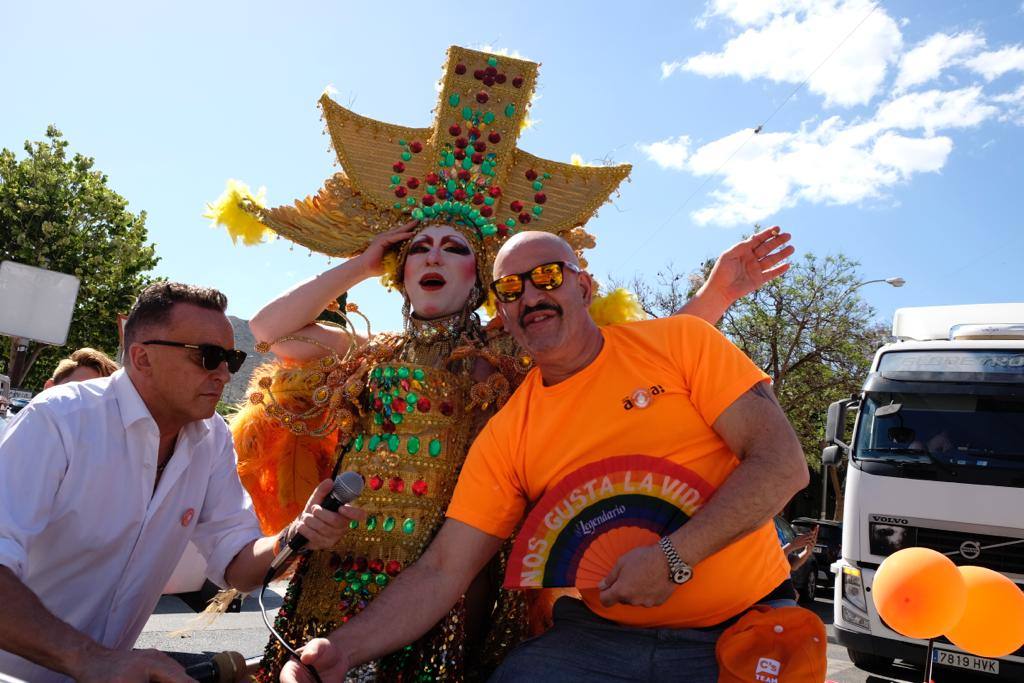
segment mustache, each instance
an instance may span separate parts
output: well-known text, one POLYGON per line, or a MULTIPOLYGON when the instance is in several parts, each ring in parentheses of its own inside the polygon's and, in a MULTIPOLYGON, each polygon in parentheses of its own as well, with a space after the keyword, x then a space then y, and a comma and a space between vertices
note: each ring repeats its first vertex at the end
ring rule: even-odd
POLYGON ((525 307, 520 316, 519 321, 520 327, 525 327, 524 321, 525 317, 531 313, 542 311, 549 311, 562 317, 563 313, 562 308, 556 303, 541 302, 534 306, 525 307))

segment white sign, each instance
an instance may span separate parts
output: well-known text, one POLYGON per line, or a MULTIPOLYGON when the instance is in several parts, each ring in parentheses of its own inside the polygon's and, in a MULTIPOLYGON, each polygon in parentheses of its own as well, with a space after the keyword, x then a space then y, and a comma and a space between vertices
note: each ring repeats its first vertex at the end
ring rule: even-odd
POLYGON ((66 343, 80 282, 78 277, 4 260, 0 265, 0 335, 24 338, 58 346, 66 343))

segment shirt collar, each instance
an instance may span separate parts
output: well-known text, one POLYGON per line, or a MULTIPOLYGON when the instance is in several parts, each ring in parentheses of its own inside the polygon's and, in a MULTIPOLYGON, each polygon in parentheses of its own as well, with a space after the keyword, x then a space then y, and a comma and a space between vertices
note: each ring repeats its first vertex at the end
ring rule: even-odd
MULTIPOLYGON (((111 376, 111 383, 117 399, 123 425, 126 429, 134 423, 148 419, 156 426, 150 411, 128 375, 124 369, 120 369, 111 376)), ((182 429, 182 434, 188 434, 194 442, 198 443, 210 430, 208 419, 194 421, 188 424, 182 429)))

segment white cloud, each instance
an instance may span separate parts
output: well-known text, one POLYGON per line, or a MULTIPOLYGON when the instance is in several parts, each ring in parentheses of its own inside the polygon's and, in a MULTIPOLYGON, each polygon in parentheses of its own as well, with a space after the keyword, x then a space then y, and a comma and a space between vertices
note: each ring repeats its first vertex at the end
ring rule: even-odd
POLYGON ((974 52, 985 45, 984 37, 972 32, 966 32, 953 35, 937 33, 904 54, 901 59, 899 72, 894 87, 899 91, 927 82, 937 77, 946 67, 961 61, 963 56, 974 52))
MULTIPOLYGON (((817 123, 807 122, 797 131, 751 135, 748 128, 693 149, 687 135, 637 147, 662 168, 684 170, 697 176, 722 175, 720 188, 711 193, 711 204, 690 214, 697 223, 731 226, 755 222, 803 202, 845 205, 886 197, 890 189, 920 173, 938 172, 944 167, 954 146, 951 137, 936 135, 934 131, 972 127, 998 115, 999 109, 985 101, 979 86, 947 92, 937 90, 903 95, 879 105, 871 119, 848 122, 835 115, 817 123)), ((1016 93, 1007 95, 1007 101, 1017 97, 1016 93)))
POLYGON ((1016 91, 1002 94, 993 97, 992 101, 996 102, 1004 106, 1004 111, 1000 118, 1005 121, 1009 121, 1020 125, 1024 125, 1024 85, 1021 85, 1016 91))
POLYGON ((864 0, 772 0, 768 2, 755 2, 751 0, 717 0, 709 11, 728 18, 746 30, 726 43, 720 52, 699 54, 684 61, 661 64, 664 79, 680 69, 711 77, 738 76, 745 80, 764 78, 777 82, 799 83, 809 77, 808 89, 824 96, 827 104, 849 106, 868 103, 883 85, 888 65, 896 61, 902 46, 902 36, 896 22, 880 7, 871 12, 872 4, 864 0), (859 24, 859 28, 850 36, 851 30, 859 24), (828 57, 825 64, 812 73, 828 57), (841 47, 829 56, 841 42, 841 47))
POLYGON ((1024 71, 1024 46, 1018 45, 1001 49, 996 51, 984 52, 967 61, 966 65, 973 70, 981 74, 987 81, 991 81, 1011 71, 1018 70, 1024 71))
POLYGON ((664 169, 683 170, 689 153, 690 138, 684 135, 677 138, 669 138, 665 140, 649 144, 640 144, 636 146, 651 160, 664 169))

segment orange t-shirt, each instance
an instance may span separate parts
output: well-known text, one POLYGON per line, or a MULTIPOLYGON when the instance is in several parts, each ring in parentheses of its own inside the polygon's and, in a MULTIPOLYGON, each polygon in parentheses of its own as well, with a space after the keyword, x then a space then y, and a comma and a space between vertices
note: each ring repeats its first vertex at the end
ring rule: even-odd
MULTIPOLYGON (((711 426, 725 408, 767 376, 712 326, 697 318, 685 315, 602 328, 604 346, 594 361, 571 378, 552 386, 544 386, 539 370, 533 370, 503 408, 480 433, 469 452, 446 515, 502 539, 513 533, 527 509, 566 476, 589 464, 615 456, 636 455, 664 458, 687 468, 706 483, 696 487, 713 493, 740 463, 711 426), (647 401, 632 398, 639 389, 646 392, 647 401)), ((585 602, 595 613, 625 625, 682 628, 714 625, 738 614, 777 587, 790 573, 771 521, 698 564, 690 581, 679 587, 663 605, 652 608, 617 605, 611 608, 601 607, 596 590, 582 591, 585 602)))

